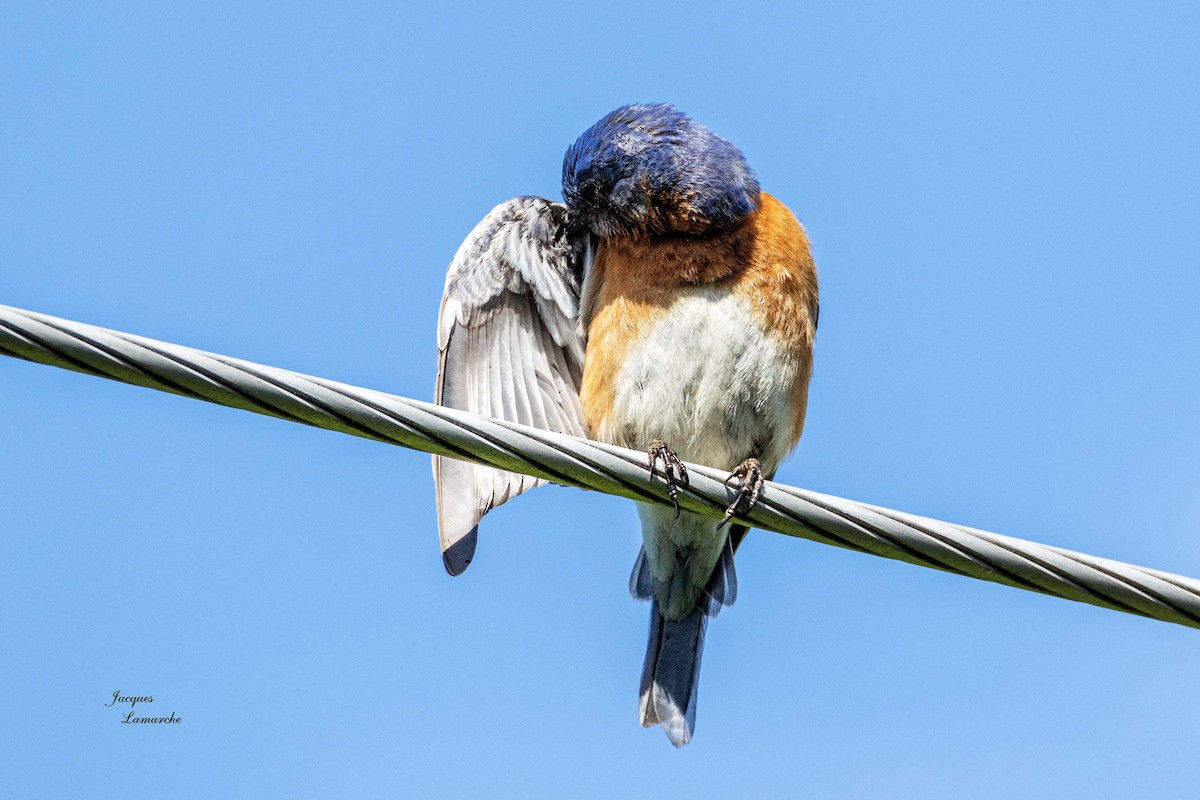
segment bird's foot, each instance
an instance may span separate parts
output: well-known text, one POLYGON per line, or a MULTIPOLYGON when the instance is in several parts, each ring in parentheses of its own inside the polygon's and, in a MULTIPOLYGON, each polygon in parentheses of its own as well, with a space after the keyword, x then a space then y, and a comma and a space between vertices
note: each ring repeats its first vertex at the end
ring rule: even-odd
POLYGON ((748 499, 747 513, 755 507, 765 481, 762 471, 760 462, 755 458, 748 458, 735 468, 726 480, 724 485, 728 486, 735 478, 739 479, 740 485, 738 494, 727 508, 721 522, 717 525, 718 529, 725 525, 737 511, 743 499, 748 499))
POLYGON ((677 499, 679 485, 687 486, 689 482, 687 470, 674 451, 669 448, 663 439, 655 439, 650 444, 648 450, 648 465, 651 482, 657 473, 657 463, 661 459, 663 463, 663 475, 667 484, 669 495, 678 517, 680 511, 677 499))

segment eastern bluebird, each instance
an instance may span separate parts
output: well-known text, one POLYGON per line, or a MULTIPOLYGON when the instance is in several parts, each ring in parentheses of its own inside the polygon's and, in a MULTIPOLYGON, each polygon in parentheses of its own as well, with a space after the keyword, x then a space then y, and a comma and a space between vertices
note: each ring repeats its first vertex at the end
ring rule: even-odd
MULTIPOLYGON (((792 212, 760 187, 740 150, 666 103, 620 107, 592 126, 566 151, 563 168, 564 205, 531 196, 498 205, 468 236, 450 266, 438 324, 437 402, 473 412, 647 451, 651 475, 661 461, 672 496, 687 478, 682 459, 731 470, 741 489, 722 520, 656 505, 638 504, 644 540, 629 583, 633 596, 651 601, 649 641, 640 690, 639 718, 644 727, 660 723, 676 747, 690 742, 694 726, 700 658, 708 618, 735 601, 737 586, 732 557, 748 528, 724 525, 745 500, 752 507, 763 484, 797 443, 803 430, 818 313, 817 277, 806 234, 792 212)), ((456 460, 433 458, 440 534, 446 569, 460 575, 474 556, 479 521, 487 511, 542 481, 456 460)))

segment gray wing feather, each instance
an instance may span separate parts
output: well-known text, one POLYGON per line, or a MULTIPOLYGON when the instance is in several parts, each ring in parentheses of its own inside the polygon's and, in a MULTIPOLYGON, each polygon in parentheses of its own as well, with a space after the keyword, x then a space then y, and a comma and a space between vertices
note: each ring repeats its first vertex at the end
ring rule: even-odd
MULTIPOLYGON (((584 343, 578 327, 579 297, 587 251, 586 240, 566 232, 566 207, 541 198, 520 197, 499 205, 480 222, 461 245, 450 266, 438 321, 439 366, 434 399, 438 404, 571 435, 586 436, 578 395, 582 379, 584 343)), ((433 460, 440 540, 447 571, 459 575, 473 558, 479 522, 488 510, 546 481, 435 455, 433 460)))

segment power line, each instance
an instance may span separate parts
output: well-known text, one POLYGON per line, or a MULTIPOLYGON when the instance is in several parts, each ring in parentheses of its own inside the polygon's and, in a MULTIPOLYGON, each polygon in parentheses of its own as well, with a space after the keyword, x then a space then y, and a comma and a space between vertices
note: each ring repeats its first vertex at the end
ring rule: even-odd
MULTIPOLYGON (((649 480, 644 453, 495 420, 415 400, 15 308, 0 305, 0 354, 60 367, 440 455, 463 458, 573 486, 666 505, 671 503, 662 477, 649 480)), ((1200 581, 1184 577, 770 482, 752 512, 737 518, 754 527, 1183 625, 1200 628, 1200 581)), ((724 472, 688 463, 690 485, 679 492, 679 506, 720 519, 735 490, 724 485, 724 472)))

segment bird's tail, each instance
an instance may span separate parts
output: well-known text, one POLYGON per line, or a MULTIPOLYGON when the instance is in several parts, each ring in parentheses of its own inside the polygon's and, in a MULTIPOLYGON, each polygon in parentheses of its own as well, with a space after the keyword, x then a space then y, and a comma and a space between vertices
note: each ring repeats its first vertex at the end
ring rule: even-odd
POLYGON ((732 536, 725 540, 721 555, 701 596, 690 613, 677 621, 665 618, 655 593, 644 549, 640 552, 631 577, 630 588, 634 598, 651 599, 649 636, 640 689, 639 718, 644 728, 660 723, 673 745, 680 748, 690 742, 695 724, 700 665, 708 619, 718 613, 721 607, 736 602, 737 580, 733 562, 734 550, 745 534, 745 529, 736 525, 732 536))
POLYGON ((708 615, 697 609, 679 621, 668 620, 661 615, 657 601, 652 599, 649 638, 641 682, 639 713, 641 724, 645 727, 661 724, 672 744, 679 748, 689 743, 694 729, 700 666, 708 615))
MULTIPOLYGON (((691 611, 680 619, 671 619, 664 615, 644 546, 640 551, 630 578, 630 593, 637 599, 651 599, 649 635, 640 688, 639 719, 644 728, 661 724, 671 743, 680 748, 691 741, 695 723, 700 666, 708 618, 717 615, 723 606, 735 604, 737 593, 737 580, 733 554, 748 530, 735 524, 723 542, 721 552, 699 597, 695 598, 691 611)), ((688 559, 685 553, 677 552, 674 573, 688 578, 688 559)), ((674 602, 668 591, 665 599, 669 606, 674 602)))

